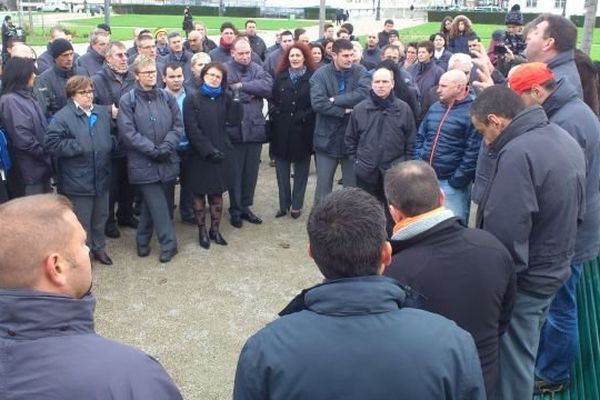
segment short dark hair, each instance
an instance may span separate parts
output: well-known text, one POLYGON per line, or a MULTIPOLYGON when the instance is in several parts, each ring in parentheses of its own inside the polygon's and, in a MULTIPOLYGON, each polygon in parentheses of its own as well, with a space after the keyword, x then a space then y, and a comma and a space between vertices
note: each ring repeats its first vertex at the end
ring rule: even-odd
POLYGON ((294 40, 299 40, 299 37, 303 34, 307 32, 306 29, 302 28, 296 28, 294 31, 294 40))
POLYGON ((338 39, 334 41, 332 48, 332 52, 337 54, 338 53, 342 50, 352 50, 354 49, 353 45, 350 40, 344 39, 338 39))
POLYGON ((389 24, 390 24, 394 25, 394 21, 391 19, 387 19, 384 21, 384 25, 389 24))
POLYGON ((168 33, 167 38, 169 41, 171 38, 180 37, 181 37, 181 34, 179 32, 175 31, 172 31, 168 33))
POLYGON ((294 34, 289 30, 285 30, 280 33, 280 37, 286 36, 290 36, 294 37, 294 34))
POLYGON ((350 34, 352 35, 354 28, 352 24, 348 22, 347 22, 343 24, 342 23, 341 28, 342 28, 346 29, 349 33, 350 34))
POLYGON ((183 69, 182 65, 178 64, 179 63, 170 62, 163 66, 163 68, 161 72, 163 77, 165 77, 167 72, 167 69, 170 69, 174 71, 178 69, 183 69))
POLYGON ((548 25, 544 33, 544 38, 552 37, 554 40, 554 47, 558 52, 562 52, 575 49, 576 48, 577 34, 577 28, 570 20, 562 16, 548 13, 545 13, 540 15, 532 21, 530 23, 526 28, 527 30, 537 26, 542 22, 546 21, 548 25))
POLYGON ((472 41, 477 40, 475 41, 481 42, 481 41, 480 37, 473 33, 467 35, 467 41, 472 41))
POLYGON ((361 189, 355 188, 345 188, 331 193, 319 204, 313 207, 307 225, 307 229, 312 257, 323 275, 329 279, 337 279, 347 277, 377 275, 381 266, 381 248, 387 239, 385 214, 382 205, 377 199, 361 189))
POLYGON ((249 19, 245 21, 244 27, 246 28, 249 23, 252 23, 256 25, 256 21, 252 19, 249 19))
POLYGON ((237 31, 234 25, 230 22, 226 21, 227 22, 223 22, 220 27, 220 33, 221 33, 226 29, 232 29, 237 35, 237 31))
POLYGON ((389 35, 394 35, 399 37, 399 33, 398 30, 393 29, 389 31, 388 34, 389 35))
POLYGON ((389 169, 385 175, 384 184, 387 201, 407 217, 413 217, 430 211, 440 206, 440 189, 437 177, 433 168, 425 162, 420 160, 413 160, 400 163, 389 169))
POLYGON ((337 31, 336 36, 339 38, 340 37, 342 33, 348 33, 346 34, 350 35, 350 33, 347 29, 342 27, 343 28, 341 28, 337 31))
POLYGON ((432 42, 430 41, 422 41, 418 43, 417 48, 424 48, 426 49, 428 53, 432 54, 434 51, 434 46, 432 42))
POLYGON ((511 120, 527 107, 521 97, 514 91, 507 87, 502 85, 493 85, 480 93, 472 104, 470 111, 470 115, 485 125, 490 124, 486 116, 493 114, 511 120))
POLYGON ((323 27, 323 29, 324 31, 330 28, 334 28, 334 25, 331 23, 325 23, 323 27))

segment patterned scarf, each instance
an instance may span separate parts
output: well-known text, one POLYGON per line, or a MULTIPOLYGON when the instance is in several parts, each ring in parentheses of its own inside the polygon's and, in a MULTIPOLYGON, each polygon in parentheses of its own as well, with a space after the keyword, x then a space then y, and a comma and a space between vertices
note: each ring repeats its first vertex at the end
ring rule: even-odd
POLYGON ((298 70, 294 70, 290 67, 288 70, 289 76, 295 86, 300 79, 304 74, 305 74, 307 69, 306 66, 303 66, 302 69, 298 70))

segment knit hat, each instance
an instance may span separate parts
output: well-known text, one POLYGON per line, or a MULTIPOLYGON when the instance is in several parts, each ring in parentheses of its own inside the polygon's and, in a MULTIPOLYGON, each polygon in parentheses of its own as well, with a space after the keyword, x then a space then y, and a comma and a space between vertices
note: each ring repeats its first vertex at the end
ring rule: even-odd
POLYGON ((49 51, 54 60, 60 56, 60 55, 67 51, 73 51, 73 47, 71 43, 68 40, 61 38, 54 40, 50 45, 49 51))
POLYGON ((504 41, 505 37, 504 32, 503 30, 495 30, 492 34, 492 40, 497 41, 504 41))
POLYGON ((516 3, 507 14, 505 20, 505 25, 516 25, 520 26, 524 24, 523 16, 520 10, 520 6, 516 3))
POLYGON ((521 64, 514 68, 509 74, 508 80, 510 88, 519 94, 531 89, 534 86, 543 84, 555 78, 554 73, 549 69, 545 63, 537 62, 521 64))
POLYGON ((102 24, 98 24, 97 27, 99 29, 101 29, 109 33, 110 34, 112 33, 109 25, 105 23, 100 23, 102 24))
POLYGON ((161 34, 161 32, 166 34, 168 33, 167 29, 163 28, 159 28, 155 30, 154 35, 155 39, 157 37, 160 32, 161 34))

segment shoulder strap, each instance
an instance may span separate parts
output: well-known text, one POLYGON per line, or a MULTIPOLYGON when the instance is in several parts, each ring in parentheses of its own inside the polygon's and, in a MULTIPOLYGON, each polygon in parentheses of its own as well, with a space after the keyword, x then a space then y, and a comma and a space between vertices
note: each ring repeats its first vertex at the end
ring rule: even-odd
POLYGON ((135 113, 136 104, 135 93, 135 89, 132 89, 128 92, 129 96, 129 100, 131 107, 133 113, 135 113))

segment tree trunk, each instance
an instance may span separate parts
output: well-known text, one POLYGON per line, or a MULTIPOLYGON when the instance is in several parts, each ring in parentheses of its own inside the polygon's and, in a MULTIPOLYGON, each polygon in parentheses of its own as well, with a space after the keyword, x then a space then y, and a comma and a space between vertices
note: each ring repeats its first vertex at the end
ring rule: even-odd
POLYGON ((586 10, 584 21, 583 33, 580 47, 582 51, 589 55, 591 49, 593 34, 595 26, 596 18, 597 6, 598 0, 585 0, 585 12, 586 10))

